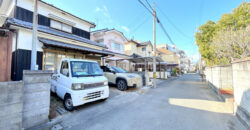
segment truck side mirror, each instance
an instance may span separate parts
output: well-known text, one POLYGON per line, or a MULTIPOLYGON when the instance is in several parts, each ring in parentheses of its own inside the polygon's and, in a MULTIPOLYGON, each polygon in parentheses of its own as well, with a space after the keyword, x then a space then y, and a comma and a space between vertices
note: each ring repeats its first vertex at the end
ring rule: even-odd
POLYGON ((69 72, 68 69, 63 69, 63 75, 68 76, 69 76, 69 72))

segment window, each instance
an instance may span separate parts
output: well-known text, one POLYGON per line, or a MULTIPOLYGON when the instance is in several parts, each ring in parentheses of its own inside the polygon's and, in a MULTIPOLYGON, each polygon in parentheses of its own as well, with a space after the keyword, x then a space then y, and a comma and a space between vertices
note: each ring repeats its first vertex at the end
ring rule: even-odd
MULTIPOLYGON (((20 20, 28 22, 33 23, 33 12, 23 8, 16 6, 16 9, 14 15, 15 18, 20 20)), ((38 14, 38 24, 41 25, 50 27, 50 19, 48 17, 38 14)))
POLYGON ((144 47, 143 46, 142 51, 146 51, 146 48, 144 47))
POLYGON ((16 6, 16 8, 14 16, 15 18, 23 21, 32 23, 33 21, 33 12, 30 11, 20 7, 16 6))
POLYGON ((51 20, 51 27, 53 28, 67 32, 71 32, 70 33, 72 32, 72 27, 66 24, 59 22, 60 21, 51 20))
POLYGON ((95 41, 98 43, 104 43, 104 39, 100 39, 95 41))
POLYGON ((57 56, 57 62, 55 68, 58 69, 58 67, 62 59, 66 57, 64 54, 57 54, 56 58, 57 56))
POLYGON ((68 25, 64 24, 62 24, 62 30, 68 32, 72 32, 71 29, 72 31, 72 27, 68 25))
POLYGON ((150 52, 148 52, 148 56, 151 56, 152 53, 150 52))
POLYGON ((81 37, 85 38, 90 39, 90 33, 86 31, 82 30, 78 28, 72 27, 72 34, 74 34, 81 37))
POLYGON ((69 75, 69 71, 68 62, 67 61, 63 61, 61 67, 60 73, 68 77, 69 75))
POLYGON ((69 54, 68 53, 67 58, 71 58, 74 59, 74 55, 73 54, 69 54))
POLYGON ((46 57, 45 64, 45 70, 55 70, 56 57, 56 53, 52 53, 48 52, 47 51, 46 55, 45 59, 46 57))
POLYGON ((110 67, 110 69, 111 69, 118 73, 125 73, 127 72, 123 69, 116 67, 112 66, 114 67, 110 67))
POLYGON ((112 46, 112 50, 120 51, 124 51, 123 46, 123 45, 116 43, 112 43, 111 46, 112 46))

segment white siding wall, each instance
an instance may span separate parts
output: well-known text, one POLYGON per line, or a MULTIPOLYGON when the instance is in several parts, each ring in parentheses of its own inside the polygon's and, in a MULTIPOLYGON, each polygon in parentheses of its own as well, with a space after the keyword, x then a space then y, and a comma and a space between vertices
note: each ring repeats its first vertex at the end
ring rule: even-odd
MULTIPOLYGON (((24 28, 20 29, 19 28, 18 35, 18 42, 17 49, 22 49, 31 50, 32 48, 32 30, 26 29, 22 29, 24 28)), ((100 50, 104 49, 101 47, 97 47, 99 46, 92 45, 85 43, 79 42, 64 38, 48 34, 39 32, 38 35, 38 37, 41 37, 53 40, 67 43, 81 46, 100 50)), ((43 44, 39 42, 37 46, 37 51, 41 51, 43 50, 42 48, 43 44)), ((15 41, 14 39, 13 46, 13 52, 14 50, 15 45, 15 41)))
MULTIPOLYGON (((32 50, 32 32, 30 30, 26 30, 22 29, 23 30, 19 30, 18 33, 18 42, 17 49, 21 49, 32 50)), ((43 51, 42 48, 43 44, 42 46, 42 43, 39 42, 37 45, 37 51, 43 51)))

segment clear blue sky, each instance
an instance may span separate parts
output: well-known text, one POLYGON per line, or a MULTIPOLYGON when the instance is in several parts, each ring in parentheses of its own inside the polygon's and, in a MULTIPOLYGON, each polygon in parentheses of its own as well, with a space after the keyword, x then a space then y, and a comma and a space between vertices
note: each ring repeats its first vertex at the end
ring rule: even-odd
MULTIPOLYGON (((142 5, 136 0, 43 0, 73 14, 89 21, 94 22, 97 26, 93 30, 101 29, 106 28, 115 28, 118 30, 123 32, 128 39, 132 38, 142 41, 153 40, 152 33, 153 27, 152 23, 153 21, 152 17, 142 5)), ((202 24, 206 23, 207 20, 211 20, 216 21, 220 18, 222 14, 229 13, 240 4, 244 0, 148 0, 151 5, 155 2, 157 7, 157 14, 164 26, 174 42, 180 49, 184 50, 189 57, 193 57, 196 61, 198 57, 198 49, 195 44, 195 40, 194 35, 197 27, 202 24)), ((157 25, 157 37, 156 44, 166 43, 171 44, 167 38, 164 34, 159 25, 157 25)), ((142 1, 146 4, 145 0, 140 0, 142 1)))

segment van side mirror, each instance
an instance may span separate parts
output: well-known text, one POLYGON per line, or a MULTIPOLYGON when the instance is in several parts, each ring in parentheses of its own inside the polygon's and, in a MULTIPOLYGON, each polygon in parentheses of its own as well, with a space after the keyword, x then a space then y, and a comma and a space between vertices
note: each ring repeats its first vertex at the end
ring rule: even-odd
POLYGON ((116 72, 114 71, 111 72, 114 74, 116 74, 116 72))

